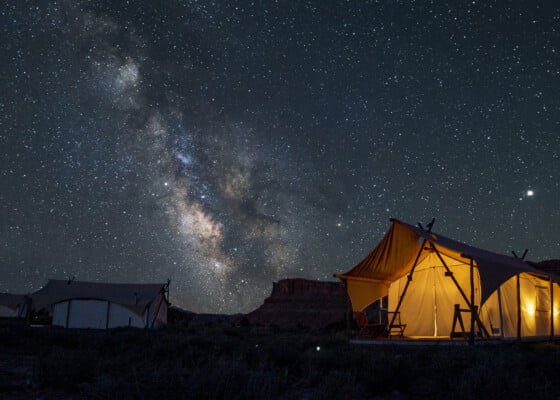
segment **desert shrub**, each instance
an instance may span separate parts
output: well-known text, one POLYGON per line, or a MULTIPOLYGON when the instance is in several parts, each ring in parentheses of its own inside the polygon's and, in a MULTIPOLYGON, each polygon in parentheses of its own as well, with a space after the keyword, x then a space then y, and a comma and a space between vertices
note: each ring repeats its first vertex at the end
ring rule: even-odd
POLYGON ((168 399, 196 399, 353 398, 389 398, 396 397, 446 399, 503 398, 536 399, 559 398, 560 392, 556 377, 560 364, 560 346, 551 344, 530 344, 467 347, 428 347, 354 346, 339 336, 321 335, 315 332, 283 332, 278 334, 252 335, 248 332, 230 334, 220 327, 198 327, 194 335, 189 329, 172 329, 156 332, 127 329, 106 332, 0 327, 0 352, 31 355, 34 359, 34 382, 40 389, 64 391, 70 398, 119 399, 163 398, 168 399))
POLYGON ((266 361, 266 354, 264 354, 262 347, 258 344, 254 344, 244 344, 239 350, 239 354, 237 358, 243 361, 247 364, 249 368, 255 369, 262 365, 266 361))
POLYGON ((317 350, 317 346, 309 349, 304 353, 306 366, 312 365, 324 374, 334 369, 342 367, 347 367, 340 364, 340 360, 337 356, 336 352, 319 346, 319 350, 317 350))
POLYGON ((356 379, 355 372, 350 369, 344 369, 338 370, 339 369, 330 371, 325 377, 319 388, 320 398, 325 399, 348 399, 353 398, 353 394, 356 394, 356 379))
POLYGON ((74 351, 68 351, 58 347, 54 347, 48 352, 42 355, 39 359, 37 369, 34 374, 39 381, 39 384, 44 387, 51 387, 68 391, 74 391, 78 389, 82 383, 91 381, 97 372, 97 367, 99 363, 99 358, 95 352, 90 350, 74 351))
POLYGON ((196 349, 207 351, 213 348, 214 346, 214 340, 211 338, 207 336, 192 336, 194 337, 190 337, 186 344, 186 346, 193 347, 198 348, 196 349))
POLYGON ((224 327, 223 329, 223 333, 227 336, 235 337, 238 338, 242 339, 244 338, 244 334, 241 332, 239 328, 233 327, 224 327))
POLYGON ((249 370, 244 398, 251 399, 272 399, 277 397, 281 392, 281 377, 276 370, 249 370))
POLYGON ((231 362, 222 362, 218 363, 209 363, 202 367, 192 372, 189 377, 187 385, 190 389, 191 398, 209 399, 226 398, 236 398, 242 391, 242 385, 246 382, 247 374, 247 369, 243 364, 231 362))
POLYGON ((269 346, 265 351, 267 352, 267 359, 271 366, 282 369, 286 368, 295 370, 301 364, 301 360, 302 356, 301 351, 295 346, 283 345, 279 344, 269 346))

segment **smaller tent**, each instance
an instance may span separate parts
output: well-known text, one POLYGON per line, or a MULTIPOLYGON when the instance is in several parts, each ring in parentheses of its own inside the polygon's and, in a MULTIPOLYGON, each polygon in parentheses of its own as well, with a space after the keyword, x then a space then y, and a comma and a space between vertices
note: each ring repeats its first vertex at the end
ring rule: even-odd
POLYGON ((26 318, 28 309, 27 304, 27 296, 18 294, 0 293, 0 317, 5 318, 26 318))
POLYGON ((155 328, 167 325, 167 312, 169 303, 167 298, 168 284, 125 284, 88 282, 69 280, 49 280, 44 287, 31 295, 33 311, 47 310, 52 317, 52 325, 68 328, 78 328, 107 329, 119 327, 155 328))

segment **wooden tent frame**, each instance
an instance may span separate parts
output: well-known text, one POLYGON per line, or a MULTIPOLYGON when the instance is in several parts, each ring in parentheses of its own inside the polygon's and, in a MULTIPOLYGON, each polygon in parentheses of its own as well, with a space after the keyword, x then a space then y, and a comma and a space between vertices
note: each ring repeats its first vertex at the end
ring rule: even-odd
MULTIPOLYGON (((469 335, 469 343, 474 345, 475 335, 475 322, 483 334, 488 338, 490 337, 489 333, 479 317, 478 312, 479 307, 475 305, 474 292, 474 262, 472 258, 466 257, 470 259, 470 279, 471 299, 468 298, 459 284, 448 266, 434 244, 424 237, 421 245, 412 267, 407 277, 407 281, 396 307, 392 318, 388 326, 389 333, 394 328, 398 328, 395 324, 395 320, 400 311, 401 306, 411 281, 422 252, 426 250, 435 252, 446 271, 444 275, 450 277, 464 300, 471 314, 471 323, 469 335), (425 247, 428 242, 429 247, 425 247)), ((427 225, 428 229, 424 229, 422 225, 418 223, 419 227, 426 232, 430 233, 435 221, 435 218, 427 225)), ((518 326, 518 337, 520 332, 520 320, 518 326)), ((519 302, 519 290, 518 288, 518 304, 519 302)), ((456 320, 454 321, 453 328, 454 329, 456 320)), ((520 319, 520 314, 517 318, 520 319)))

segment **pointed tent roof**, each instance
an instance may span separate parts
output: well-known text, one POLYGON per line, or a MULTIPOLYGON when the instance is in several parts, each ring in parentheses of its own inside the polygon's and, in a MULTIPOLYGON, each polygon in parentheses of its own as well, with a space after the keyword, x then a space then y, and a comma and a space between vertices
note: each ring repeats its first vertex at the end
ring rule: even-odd
MULTIPOLYGON (((523 272, 531 273, 537 276, 551 276, 534 268, 527 263, 520 259, 495 253, 468 245, 443 236, 400 221, 396 219, 391 219, 392 225, 382 240, 370 254, 351 270, 343 274, 336 275, 339 279, 349 281, 360 281, 383 284, 387 287, 392 282, 408 274, 416 262, 420 262, 430 254, 420 249, 430 242, 440 253, 468 265, 472 259, 479 271, 481 284, 481 299, 482 303, 504 282, 513 276, 523 272)), ((559 278, 552 277, 553 281, 559 278)))
POLYGON ((31 295, 32 301, 35 309, 39 310, 49 306, 63 301, 75 299, 88 299, 105 300, 122 305, 139 314, 142 314, 146 307, 161 293, 165 290, 165 284, 161 283, 157 284, 133 284, 107 283, 60 280, 49 280, 45 286, 31 295))

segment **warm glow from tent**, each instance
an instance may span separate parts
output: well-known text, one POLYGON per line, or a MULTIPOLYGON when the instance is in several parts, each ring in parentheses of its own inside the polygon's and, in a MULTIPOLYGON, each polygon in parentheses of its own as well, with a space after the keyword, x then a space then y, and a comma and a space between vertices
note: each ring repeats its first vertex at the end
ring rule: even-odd
POLYGON ((527 300, 525 307, 525 311, 526 311, 528 315, 533 316, 535 315, 535 306, 534 302, 528 301, 527 300))
MULTIPOLYGON (((470 331, 470 296, 474 294, 474 304, 480 308, 478 318, 473 321, 481 337, 502 338, 542 337, 550 335, 552 329, 554 335, 560 335, 560 284, 545 274, 533 272, 529 265, 518 259, 477 250, 448 238, 434 237, 433 233, 392 219, 392 226, 372 252, 351 270, 342 275, 336 275, 344 282, 355 312, 362 312, 377 299, 387 296, 386 307, 394 318, 380 321, 378 325, 385 325, 379 336, 391 337, 391 333, 408 337, 448 337, 452 339, 470 331), (394 332, 390 330, 396 327, 406 327, 406 331, 394 332), (472 254, 472 261, 464 254, 472 254)), ((365 321, 372 326, 376 321, 365 321)))

